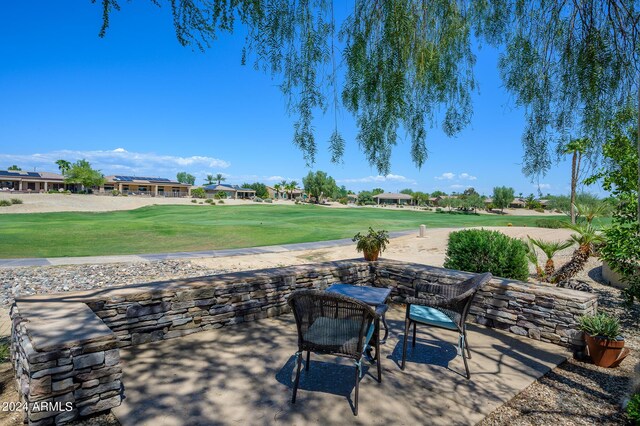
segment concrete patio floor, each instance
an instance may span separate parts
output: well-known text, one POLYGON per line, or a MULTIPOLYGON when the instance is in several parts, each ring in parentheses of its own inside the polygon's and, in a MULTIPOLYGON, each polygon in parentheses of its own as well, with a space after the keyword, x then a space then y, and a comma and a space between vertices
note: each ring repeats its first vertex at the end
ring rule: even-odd
POLYGON ((290 403, 297 338, 292 315, 258 321, 120 350, 124 369, 124 402, 112 411, 123 425, 188 425, 347 424, 475 424, 569 356, 561 347, 511 335, 476 325, 470 326, 469 338, 472 354, 470 362, 471 380, 465 379, 463 361, 456 353, 457 336, 452 332, 419 327, 416 347, 408 350, 406 371, 400 371, 404 310, 393 306, 388 315, 390 334, 387 343, 381 347, 383 375, 381 384, 375 380, 375 365, 369 365, 360 384, 359 416, 353 416, 354 366, 349 360, 326 356, 312 355, 309 372, 302 372, 296 405, 290 403))

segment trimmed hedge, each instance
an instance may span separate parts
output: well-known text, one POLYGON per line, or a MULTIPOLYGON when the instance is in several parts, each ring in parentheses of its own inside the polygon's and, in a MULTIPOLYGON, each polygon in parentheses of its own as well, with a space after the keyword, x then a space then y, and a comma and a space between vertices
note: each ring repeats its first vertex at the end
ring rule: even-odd
POLYGON ((497 231, 470 229, 450 233, 444 266, 445 268, 477 273, 491 272, 494 276, 525 281, 529 278, 529 274, 525 243, 518 239, 511 238, 497 231))

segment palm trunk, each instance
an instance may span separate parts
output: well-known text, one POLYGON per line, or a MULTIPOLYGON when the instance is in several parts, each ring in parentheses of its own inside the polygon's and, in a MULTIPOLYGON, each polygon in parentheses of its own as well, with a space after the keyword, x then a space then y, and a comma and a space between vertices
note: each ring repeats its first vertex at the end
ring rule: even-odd
POLYGON ((550 282, 557 283, 566 281, 572 278, 582 270, 587 262, 591 254, 591 245, 585 245, 577 248, 574 252, 571 259, 564 265, 550 278, 550 282))
POLYGON ((555 270, 555 267, 554 262, 550 257, 546 262, 545 264, 544 273, 546 277, 550 277, 554 274, 555 270))
POLYGON ((577 223, 576 222, 575 201, 576 197, 577 175, 577 159, 578 151, 574 149, 572 160, 571 186, 570 208, 571 222, 573 224, 577 223))
POLYGON ((638 166, 637 164, 638 172, 638 196, 637 217, 639 225, 640 223, 640 73, 638 76, 638 82, 637 86, 638 94, 638 120, 636 124, 637 126, 637 139, 638 161, 638 166))

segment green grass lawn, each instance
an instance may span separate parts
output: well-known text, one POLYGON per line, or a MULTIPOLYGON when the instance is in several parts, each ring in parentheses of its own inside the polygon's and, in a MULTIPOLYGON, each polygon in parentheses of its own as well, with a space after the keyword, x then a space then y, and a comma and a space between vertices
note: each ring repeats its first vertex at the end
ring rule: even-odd
POLYGON ((0 258, 52 257, 155 253, 237 248, 327 240, 351 237, 357 232, 366 230, 369 226, 390 231, 416 228, 421 224, 433 227, 505 226, 510 223, 514 226, 534 226, 540 217, 528 216, 470 215, 438 213, 400 209, 394 210, 367 208, 353 209, 334 209, 308 205, 276 206, 261 205, 239 206, 203 206, 152 206, 130 211, 91 213, 45 213, 0 215, 0 258))

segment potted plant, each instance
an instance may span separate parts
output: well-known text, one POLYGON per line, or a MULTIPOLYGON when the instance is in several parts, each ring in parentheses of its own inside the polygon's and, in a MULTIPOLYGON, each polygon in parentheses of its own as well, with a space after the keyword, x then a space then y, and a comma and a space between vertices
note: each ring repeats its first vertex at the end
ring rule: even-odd
POLYGON ((389 243, 388 236, 388 232, 384 230, 376 231, 369 227, 368 233, 363 235, 360 232, 355 235, 352 240, 357 243, 356 248, 358 252, 363 252, 365 259, 369 261, 373 261, 377 260, 380 254, 385 250, 388 243, 389 243))
POLYGON ((595 315, 586 315, 581 317, 579 327, 584 333, 589 355, 595 365, 607 368, 618 366, 623 359, 628 355, 629 350, 624 348, 625 343, 624 339, 620 334, 620 328, 618 319, 604 313, 600 313, 595 315))

